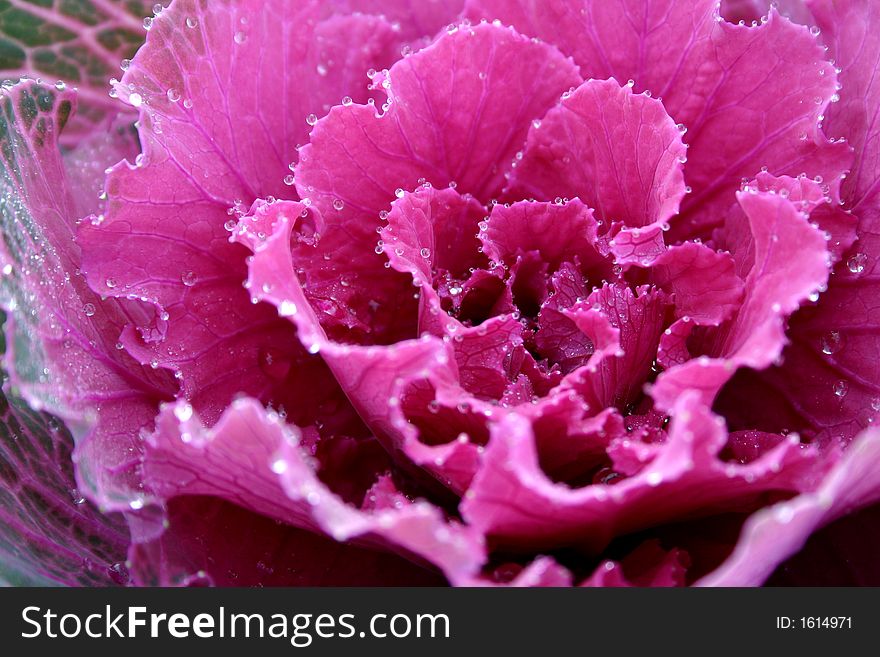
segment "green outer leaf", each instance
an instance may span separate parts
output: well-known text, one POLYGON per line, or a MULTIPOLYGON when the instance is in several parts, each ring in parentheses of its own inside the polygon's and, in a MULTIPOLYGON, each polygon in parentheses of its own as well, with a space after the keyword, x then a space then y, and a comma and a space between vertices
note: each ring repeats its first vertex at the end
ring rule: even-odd
MULTIPOLYGON (((102 514, 76 491, 71 454, 74 441, 63 424, 48 414, 35 412, 19 399, 0 393, 0 584, 16 586, 83 585, 108 585, 124 583, 127 577, 123 564, 127 546, 127 531, 121 517, 102 514)), ((5 341, 0 338, 0 354, 5 350, 5 341)))
POLYGON ((76 86, 79 91, 79 109, 74 124, 65 131, 65 144, 74 143, 79 136, 122 110, 122 106, 108 95, 110 78, 121 75, 120 61, 132 57, 144 40, 143 18, 151 13, 152 2, 141 0, 0 0, 0 80, 16 80, 24 76, 45 78, 51 81, 60 80, 76 86))
MULTIPOLYGON (((30 81, 0 92, 0 235, 0 251, 5 264, 0 281, 0 299, 5 307, 14 310, 15 330, 5 332, 12 342, 0 344, 0 353, 14 361, 15 380, 30 390, 29 400, 63 409, 66 405, 53 397, 45 349, 64 341, 57 329, 46 332, 58 319, 45 303, 46 294, 80 309, 83 303, 65 273, 71 269, 69 253, 53 249, 52 244, 70 242, 72 209, 56 138, 73 113, 73 93, 30 81)), ((8 383, 0 397, 0 580, 13 584, 47 583, 104 585, 126 581, 124 561, 128 543, 126 527, 119 516, 103 515, 77 494, 72 460, 73 440, 68 430, 59 420, 28 406, 8 383)), ((66 368, 59 370, 59 376, 67 376, 66 368)))
POLYGON ((9 370, 16 374, 16 382, 41 387, 48 395, 40 395, 40 404, 49 404, 57 411, 65 405, 51 394, 44 328, 55 323, 41 302, 39 280, 56 287, 51 294, 59 295, 67 292, 59 253, 52 246, 72 234, 46 235, 51 228, 32 215, 35 207, 48 216, 68 217, 70 210, 56 144, 57 135, 72 113, 71 93, 61 94, 53 87, 28 82, 0 94, 0 188, 4 192, 0 198, 0 258, 8 269, 0 277, 0 303, 6 308, 15 310, 7 327, 9 343, 6 358, 9 370), (44 157, 44 152, 51 152, 55 157, 44 157), (67 97, 58 101, 60 95, 67 97))

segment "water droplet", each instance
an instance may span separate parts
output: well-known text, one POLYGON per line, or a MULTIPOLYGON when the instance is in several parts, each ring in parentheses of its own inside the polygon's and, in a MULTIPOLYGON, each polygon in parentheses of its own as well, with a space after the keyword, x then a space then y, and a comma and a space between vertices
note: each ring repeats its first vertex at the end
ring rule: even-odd
POLYGON ((326 76, 328 72, 328 68, 323 64, 318 64, 316 68, 317 73, 321 76, 326 76))
POLYGON ((842 399, 847 395, 848 391, 848 383, 843 380, 839 380, 834 384, 833 389, 834 393, 837 397, 842 399))
POLYGON ((153 18, 151 17, 147 17, 143 19, 143 28, 146 30, 150 30, 152 26, 153 22, 153 18))
POLYGON ((195 285, 197 278, 194 272, 190 270, 185 272, 181 276, 181 280, 184 285, 188 287, 191 287, 195 285))
POLYGON ((91 317, 95 315, 96 309, 95 305, 91 303, 86 303, 83 307, 83 312, 86 316, 91 317))
POLYGON ((169 101, 175 103, 179 101, 181 96, 177 90, 173 88, 169 88, 166 94, 169 101))
POLYGON ((78 506, 84 504, 86 500, 82 494, 76 488, 72 488, 69 492, 74 505, 78 506))
POLYGON ((240 31, 235 33, 234 38, 235 43, 240 45, 245 43, 248 37, 246 33, 240 31))
POLYGON ((341 199, 334 199, 332 203, 333 207, 336 211, 341 211, 344 209, 345 205, 344 201, 341 199))
POLYGON ((405 196, 405 192, 402 188, 398 188, 395 190, 395 194, 396 198, 401 199, 405 196))
POLYGON ((192 17, 187 17, 185 23, 188 28, 193 29, 198 26, 198 20, 192 17))
POLYGON ((111 278, 107 278, 105 282, 106 287, 112 289, 116 287, 117 283, 115 279, 111 278))
POLYGON ((129 68, 131 64, 131 60, 126 58, 126 59, 121 60, 120 65, 120 69, 123 71, 127 71, 129 68))
POLYGON ((822 337, 821 344, 822 352, 827 355, 831 355, 836 353, 840 350, 842 342, 840 332, 832 330, 826 335, 822 337))
POLYGON ((420 253, 421 257, 426 259, 430 258, 431 254, 430 249, 426 248, 421 248, 420 253))
POLYGON ((288 300, 283 300, 279 306, 279 315, 285 317, 290 317, 296 315, 297 311, 297 307, 296 304, 288 300))
POLYGON ((184 108, 189 109, 193 107, 193 103, 191 99, 184 99, 183 104, 184 108))
POLYGON ((865 269, 867 262, 867 255, 863 253, 856 253, 847 260, 847 267, 852 274, 861 274, 865 269))
POLYGON ((295 179, 294 175, 290 174, 286 176, 285 176, 283 180, 284 184, 288 186, 293 186, 295 183, 295 179))
POLYGON ((344 96, 341 101, 343 106, 348 106, 352 105, 353 101, 351 97, 349 96, 344 96))
POLYGON ((794 509, 788 504, 783 504, 778 507, 775 512, 776 519, 782 524, 786 524, 792 521, 794 517, 794 509))
POLYGON ((141 95, 137 93, 131 93, 129 97, 129 101, 132 106, 138 109, 143 103, 143 99, 141 95))
POLYGON ((144 506, 144 501, 141 499, 134 499, 129 502, 129 507, 133 510, 141 510, 144 506))
POLYGON ((314 114, 309 114, 306 118, 307 125, 314 126, 316 125, 318 121, 318 117, 314 114))
POLYGON ((122 586, 130 584, 130 577, 127 569, 121 561, 113 564, 108 568, 108 572, 112 580, 117 584, 122 586))
POLYGON ((174 410, 175 417, 181 422, 188 422, 192 418, 194 413, 193 408, 190 404, 184 403, 176 406, 174 410))

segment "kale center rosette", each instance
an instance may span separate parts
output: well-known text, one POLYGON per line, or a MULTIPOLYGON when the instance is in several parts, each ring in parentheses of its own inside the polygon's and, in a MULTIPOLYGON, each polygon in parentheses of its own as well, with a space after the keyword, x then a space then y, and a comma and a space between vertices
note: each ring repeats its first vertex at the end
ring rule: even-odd
MULTIPOLYGON (((79 487, 106 509, 125 511, 133 535, 129 558, 136 583, 288 584, 292 583, 594 585, 760 584, 820 526, 878 498, 880 445, 870 426, 880 406, 880 386, 872 366, 877 322, 867 303, 873 292, 875 196, 873 143, 841 80, 863 90, 862 51, 850 53, 839 30, 827 29, 844 69, 835 69, 817 35, 772 11, 751 26, 725 22, 715 3, 476 0, 460 3, 197 2, 177 0, 152 21, 148 38, 113 92, 139 112, 140 155, 107 171, 106 204, 75 228, 75 251, 58 258, 57 274, 80 273, 42 304, 87 338, 65 349, 61 329, 45 338, 53 366, 78 358, 90 364, 83 375, 47 379, 55 411, 85 423, 77 448, 79 487)), ((811 4, 820 23, 832 8, 811 4)))

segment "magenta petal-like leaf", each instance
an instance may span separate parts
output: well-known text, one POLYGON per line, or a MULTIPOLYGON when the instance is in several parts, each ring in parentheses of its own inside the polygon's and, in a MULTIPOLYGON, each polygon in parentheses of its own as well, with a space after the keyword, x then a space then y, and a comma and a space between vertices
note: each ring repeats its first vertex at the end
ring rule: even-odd
POLYGON ((718 329, 707 329, 702 346, 707 357, 692 360, 661 375, 652 390, 652 396, 662 408, 669 408, 685 389, 699 389, 705 401, 710 404, 721 387, 739 367, 765 369, 778 358, 787 342, 785 331, 785 319, 828 283, 831 261, 823 234, 809 223, 806 215, 798 212, 793 203, 775 194, 763 193, 752 189, 738 194, 738 201, 750 225, 751 238, 745 238, 732 256, 745 273, 745 297, 737 313, 718 329))
POLYGON ((538 251, 541 259, 548 264, 549 273, 555 272, 564 263, 577 263, 582 272, 594 283, 613 277, 611 262, 601 251, 598 245, 599 226, 591 210, 578 199, 564 204, 518 202, 510 205, 496 205, 492 210, 481 236, 483 252, 497 262, 513 265, 516 255, 530 251, 538 251))
POLYGON ((139 586, 234 586, 245 587, 268 586, 397 586, 442 585, 446 580, 439 574, 392 553, 337 542, 325 536, 279 523, 218 498, 198 496, 173 498, 168 505, 167 527, 162 535, 147 542, 132 545, 128 555, 133 583, 139 586))
POLYGON ((294 268, 291 246, 291 235, 299 204, 279 202, 243 219, 237 230, 237 239, 254 251, 248 279, 255 297, 275 305, 279 315, 296 327, 299 340, 310 354, 320 355, 363 420, 392 454, 402 453, 456 490, 463 491, 473 475, 479 455, 478 442, 488 418, 475 407, 489 407, 462 388, 456 354, 451 344, 431 335, 386 346, 365 346, 338 342, 328 335, 320 321, 318 310, 308 297, 294 268), (414 410, 408 400, 418 405, 424 413, 446 407, 453 410, 449 425, 421 436, 419 424, 409 421, 414 410))
POLYGON ((320 479, 303 444, 302 434, 252 400, 240 399, 231 406, 212 429, 206 429, 187 403, 166 408, 158 419, 156 431, 148 440, 144 466, 146 484, 165 499, 183 495, 207 495, 218 497, 296 527, 326 534, 338 541, 359 540, 368 544, 383 545, 438 567, 453 581, 468 576, 483 561, 482 548, 477 538, 461 526, 447 523, 440 511, 426 502, 417 502, 386 510, 364 511, 345 502, 320 479))
POLYGON ((695 392, 682 395, 675 408, 669 434, 653 460, 637 475, 612 484, 597 484, 575 489, 550 481, 539 467, 531 422, 511 414, 496 426, 483 463, 462 506, 465 519, 492 538, 496 545, 519 549, 548 549, 562 545, 574 545, 590 553, 601 551, 614 536, 663 523, 669 519, 748 509, 758 491, 796 492, 810 487, 824 468, 815 449, 803 449, 793 441, 785 441, 761 458, 745 465, 722 462, 718 455, 727 438, 721 419, 704 408, 695 392))
POLYGON ((506 194, 515 198, 532 197, 547 201, 557 198, 577 197, 591 208, 606 222, 620 222, 629 228, 656 228, 667 223, 677 212, 685 193, 682 165, 686 151, 679 132, 659 101, 635 94, 629 86, 612 80, 589 80, 568 95, 538 123, 531 127, 521 162, 517 163, 506 194))
POLYGON ((694 69, 692 61, 709 37, 717 0, 698 0, 684 4, 676 0, 663 0, 647 3, 640 0, 467 0, 465 13, 473 19, 498 19, 525 34, 540 38, 557 46, 583 68, 584 75, 594 78, 614 77, 622 83, 632 78, 640 91, 647 89, 665 98, 676 83, 691 84, 688 75, 694 69))
POLYGON ((464 0, 330 0, 331 4, 343 10, 380 15, 386 18, 405 38, 431 37, 442 28, 454 22, 463 7, 464 0))
POLYGON ((650 586, 871 582, 877 570, 861 563, 876 538, 877 459, 880 220, 879 11, 872 0, 278 0, 178 0, 149 7, 139 1, 15 2, 0 8, 0 70, 36 69, 61 80, 5 80, 0 91, 0 299, 5 319, 0 411, 0 582, 250 586, 289 585, 650 586), (820 577, 814 566, 838 539, 841 551, 820 577), (866 527, 864 544, 852 550, 853 528, 866 527))
POLYGON ((358 105, 338 106, 315 127, 296 172, 297 189, 324 208, 330 208, 337 199, 347 208, 347 216, 373 218, 390 205, 397 189, 413 190, 422 178, 440 188, 454 182, 459 192, 472 194, 485 203, 498 194, 533 119, 541 118, 565 90, 581 82, 576 66, 548 44, 535 43, 513 31, 489 25, 461 26, 421 51, 396 63, 388 72, 373 79, 389 97, 383 113, 375 107, 358 105))
POLYGON ((291 4, 277 0, 203 3, 185 0, 175 3, 153 20, 146 44, 136 55, 117 88, 119 96, 140 112, 141 132, 147 162, 170 160, 169 166, 181 179, 179 184, 196 189, 202 197, 230 207, 236 199, 247 203, 272 193, 281 197, 293 191, 283 181, 290 163, 296 159, 296 147, 306 141, 310 127, 305 119, 311 114, 323 114, 346 95, 366 100, 366 69, 387 64, 397 39, 386 20, 376 17, 330 15, 323 3, 313 0, 291 4), (278 63, 279 57, 295 62, 295 71, 278 63), (264 102, 269 93, 274 102, 264 102))
POLYGON ((872 430, 861 435, 816 489, 757 512, 744 525, 737 546, 729 558, 716 570, 699 581, 703 586, 752 586, 761 584, 780 563, 799 550, 813 532, 837 518, 880 499, 880 480, 877 475, 880 446, 877 433, 872 430))
MULTIPOLYGON (((839 192, 859 238, 842 254, 825 291, 814 306, 803 309, 791 322, 791 345, 785 350, 783 363, 762 375, 733 382, 725 391, 724 408, 741 408, 733 415, 738 423, 754 424, 752 394, 769 401, 760 413, 778 427, 782 424, 824 441, 849 441, 875 421, 880 405, 880 387, 877 383, 875 361, 880 330, 876 321, 878 261, 880 257, 880 203, 877 158, 878 127, 876 119, 880 94, 876 71, 880 48, 875 29, 880 20, 876 5, 869 2, 819 2, 809 3, 841 71, 840 79, 848 91, 828 110, 828 133, 847 138, 856 151, 854 168, 839 192)), ((834 225, 826 225, 828 210, 821 206, 810 211, 810 219, 835 235, 834 225)), ((840 246, 849 247, 850 238, 840 246)))
POLYGON ((666 310, 671 304, 668 296, 661 290, 647 286, 638 287, 635 291, 621 285, 607 284, 591 294, 582 306, 589 309, 585 315, 577 304, 568 314, 580 328, 594 324, 590 315, 600 315, 617 333, 618 337, 613 351, 609 350, 600 363, 590 363, 569 375, 563 385, 576 391, 595 409, 613 405, 624 408, 636 400, 651 370, 664 324, 666 310))
MULTIPOLYGON (((698 236, 719 222, 743 176, 751 179, 763 166, 775 174, 822 176, 827 181, 838 179, 850 167, 849 147, 843 143, 831 143, 817 127, 837 92, 835 69, 808 28, 795 25, 772 9, 762 22, 752 26, 730 24, 721 18, 716 0, 682 3, 675 0, 648 3, 637 0, 469 0, 466 11, 472 17, 501 19, 526 34, 552 42, 581 66, 584 76, 634 81, 636 91, 649 91, 661 98, 668 114, 687 131, 684 138, 689 147, 685 175, 693 193, 683 202, 685 216, 673 223, 675 235, 698 236)), ((860 18, 847 22, 859 26, 860 18)))
POLYGON ((330 403, 335 384, 313 385, 322 368, 296 342, 294 329, 267 306, 255 306, 242 286, 246 276, 245 249, 228 241, 232 212, 242 212, 260 193, 292 194, 290 164, 296 157, 296 146, 308 137, 307 115, 349 93, 366 99, 365 68, 383 63, 395 36, 385 21, 377 17, 332 15, 318 2, 300 3, 292 13, 284 3, 203 4, 179 1, 153 21, 148 41, 128 69, 119 88, 121 96, 140 111, 142 152, 133 164, 119 163, 107 178, 107 213, 83 226, 79 238, 84 250, 83 265, 92 289, 105 296, 146 299, 160 306, 166 328, 162 335, 128 332, 121 344, 143 363, 176 373, 184 391, 209 421, 216 419, 235 394, 246 393, 299 413, 303 389, 296 384, 308 378, 320 404, 330 403), (292 53, 297 48, 297 75, 274 64, 275 53, 292 53), (262 104, 262 89, 270 89, 282 99, 280 103, 262 104))
POLYGON ((699 325, 717 325, 731 316, 739 306, 743 292, 743 281, 736 275, 734 260, 729 255, 718 252, 703 245, 688 242, 671 248, 656 259, 650 271, 650 276, 653 283, 673 295, 677 318, 687 317, 699 325))
POLYGON ((643 543, 620 562, 606 561, 600 565, 590 577, 579 586, 630 587, 634 586, 645 587, 670 587, 683 586, 689 561, 688 554, 681 550, 675 549, 667 552, 655 540, 643 543))

